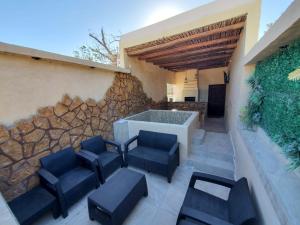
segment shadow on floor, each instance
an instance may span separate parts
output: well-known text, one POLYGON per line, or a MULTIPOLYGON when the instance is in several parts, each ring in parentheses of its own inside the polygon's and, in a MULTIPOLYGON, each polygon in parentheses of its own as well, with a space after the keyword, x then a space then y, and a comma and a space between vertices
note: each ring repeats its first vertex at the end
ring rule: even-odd
POLYGON ((206 130, 204 131, 212 132, 225 133, 227 132, 225 126, 225 122, 224 118, 207 118, 207 116, 204 120, 204 122, 201 126, 200 128, 206 130))

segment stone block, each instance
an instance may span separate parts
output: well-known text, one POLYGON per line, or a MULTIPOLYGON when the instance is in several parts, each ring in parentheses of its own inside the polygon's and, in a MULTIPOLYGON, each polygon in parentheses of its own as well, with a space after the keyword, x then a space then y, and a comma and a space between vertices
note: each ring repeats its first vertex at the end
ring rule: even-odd
POLYGON ((54 111, 55 115, 57 115, 59 117, 63 115, 68 112, 68 107, 60 103, 57 103, 55 107, 54 106, 54 111))
POLYGON ((45 131, 41 129, 35 129, 35 130, 28 134, 24 136, 24 141, 28 143, 31 142, 37 142, 41 140, 45 133, 45 131))
POLYGON ((18 142, 11 139, 0 145, 0 147, 5 154, 15 160, 18 160, 22 159, 23 155, 22 146, 18 142))
POLYGON ((33 121, 35 126, 42 129, 49 129, 50 125, 49 127, 49 122, 47 118, 38 116, 37 116, 35 117, 34 117, 33 121))
POLYGON ((0 144, 8 140, 9 138, 9 133, 7 129, 3 126, 0 126, 0 144))

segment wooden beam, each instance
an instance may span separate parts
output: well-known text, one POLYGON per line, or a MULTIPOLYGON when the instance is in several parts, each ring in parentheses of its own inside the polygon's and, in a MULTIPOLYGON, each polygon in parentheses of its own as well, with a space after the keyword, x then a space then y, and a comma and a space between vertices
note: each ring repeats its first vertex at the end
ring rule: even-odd
POLYGON ((167 68, 175 69, 178 68, 183 68, 188 67, 186 68, 193 66, 207 66, 217 64, 228 63, 230 59, 230 57, 226 58, 225 58, 219 61, 217 60, 208 60, 197 63, 193 63, 181 65, 166 66, 162 66, 160 67, 167 68))
POLYGON ((181 61, 168 63, 159 64, 157 65, 165 67, 172 66, 177 66, 184 65, 188 64, 197 63, 213 60, 220 60, 230 58, 232 54, 224 54, 226 55, 221 55, 209 57, 205 57, 205 58, 200 57, 197 59, 181 61))
MULTIPOLYGON (((196 50, 191 50, 186 52, 168 55, 164 56, 160 56, 147 59, 146 61, 149 62, 153 62, 157 60, 162 60, 174 58, 181 57, 185 57, 194 56, 200 54, 207 54, 211 52, 217 51, 221 51, 229 49, 235 49, 237 45, 237 43, 235 43, 233 44, 224 45, 220 46, 216 46, 207 48, 203 48, 196 50)), ((141 60, 146 59, 141 56, 141 57, 137 58, 141 60)))
POLYGON ((141 58, 146 59, 147 59, 159 56, 164 56, 181 52, 198 49, 202 47, 206 47, 214 45, 219 45, 217 44, 223 45, 221 44, 227 45, 229 41, 236 41, 239 39, 239 35, 233 35, 235 36, 231 36, 223 38, 212 40, 207 41, 193 44, 190 45, 177 47, 175 48, 153 53, 147 54, 143 57, 141 58))
POLYGON ((212 68, 219 67, 224 67, 228 66, 228 63, 226 62, 217 62, 219 63, 214 62, 214 63, 207 64, 205 65, 201 64, 197 65, 199 64, 193 64, 189 66, 184 67, 180 67, 174 68, 176 67, 167 67, 164 69, 173 70, 181 70, 196 69, 212 68))
POLYGON ((156 60, 151 62, 156 65, 157 65, 169 63, 180 62, 185 61, 198 59, 199 60, 201 58, 206 58, 211 57, 224 55, 231 54, 233 53, 234 49, 227 49, 229 50, 219 51, 215 51, 202 54, 193 55, 188 57, 176 57, 170 58, 163 60, 156 60))
POLYGON ((166 42, 166 43, 159 44, 152 46, 139 49, 129 48, 127 50, 127 54, 130 56, 135 56, 151 52, 158 50, 169 48, 171 48, 180 44, 193 40, 203 38, 210 36, 216 35, 223 32, 232 32, 240 30, 244 27, 244 22, 234 24, 230 25, 203 32, 194 34, 181 38, 166 42))
POLYGON ((191 69, 196 69, 200 70, 209 69, 215 68, 226 67, 229 65, 227 64, 215 64, 217 65, 202 66, 204 67, 196 66, 187 68, 173 69, 169 69, 167 70, 175 71, 180 72, 178 71, 183 71, 191 69))

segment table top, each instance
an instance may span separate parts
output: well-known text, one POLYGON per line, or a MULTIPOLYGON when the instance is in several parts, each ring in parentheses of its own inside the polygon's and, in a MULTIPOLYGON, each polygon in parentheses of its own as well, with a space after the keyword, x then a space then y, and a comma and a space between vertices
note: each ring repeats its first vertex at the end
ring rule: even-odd
POLYGON ((145 175, 125 168, 121 168, 118 172, 109 179, 88 197, 88 201, 92 201, 95 204, 108 212, 112 213, 123 201, 132 190, 138 183, 142 179, 146 176, 145 175))

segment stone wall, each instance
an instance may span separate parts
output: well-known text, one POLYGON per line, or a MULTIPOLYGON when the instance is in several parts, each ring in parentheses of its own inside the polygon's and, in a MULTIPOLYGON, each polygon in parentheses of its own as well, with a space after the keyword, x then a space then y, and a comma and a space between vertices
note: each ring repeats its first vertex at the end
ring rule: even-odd
POLYGON ((66 95, 54 106, 40 108, 36 114, 32 118, 17 122, 13 127, 7 127, 0 125, 0 190, 3 194, 6 200, 10 200, 32 188, 37 185, 39 181, 36 172, 39 168, 39 159, 47 155, 58 151, 70 145, 78 149, 81 141, 96 135, 101 135, 105 138, 112 139, 113 135, 112 130, 112 126, 113 122, 123 117, 152 108, 157 109, 165 109, 167 104, 163 101, 158 103, 147 97, 143 90, 141 82, 134 76, 127 74, 117 73, 112 86, 108 90, 104 98, 98 102, 92 99, 84 101, 78 97, 72 98, 66 95))

